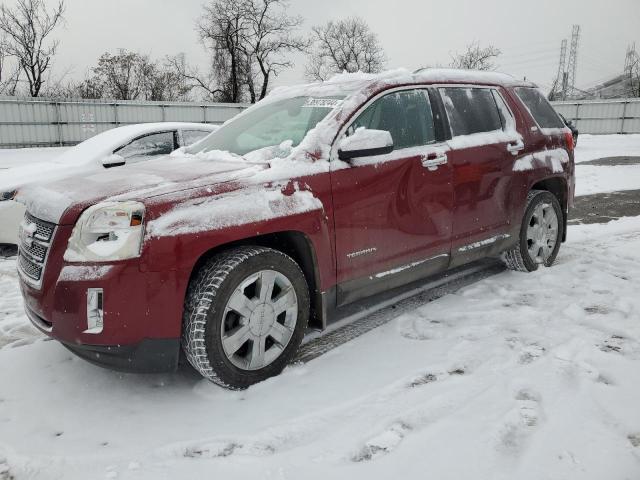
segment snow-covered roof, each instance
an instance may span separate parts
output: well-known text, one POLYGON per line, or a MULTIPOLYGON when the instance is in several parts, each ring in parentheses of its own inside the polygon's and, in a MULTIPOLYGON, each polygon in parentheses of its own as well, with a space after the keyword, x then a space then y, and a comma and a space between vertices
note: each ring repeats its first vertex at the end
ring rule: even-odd
POLYGON ((191 129, 212 131, 216 129, 216 125, 200 123, 174 122, 160 122, 156 123, 148 123, 127 125, 111 129, 96 135, 75 146, 63 154, 54 161, 57 163, 62 163, 85 164, 112 153, 115 149, 122 146, 140 136, 152 133, 178 129, 187 130, 191 129))
POLYGON ((374 74, 369 74, 360 72, 337 74, 327 81, 286 87, 280 87, 273 90, 267 98, 271 100, 302 95, 317 96, 345 96, 371 86, 377 85, 382 87, 387 86, 420 83, 444 83, 448 82, 508 86, 515 86, 519 85, 534 86, 534 84, 520 80, 510 75, 497 72, 451 69, 421 69, 414 72, 401 68, 374 74))
POLYGON ((67 150, 62 154, 44 163, 30 164, 19 166, 4 170, 0 179, 0 192, 10 190, 35 181, 52 181, 85 171, 90 171, 100 165, 97 161, 110 154, 116 149, 143 135, 177 129, 188 130, 193 129, 211 131, 217 129, 218 125, 196 123, 178 122, 163 122, 161 123, 151 123, 127 125, 108 130, 96 135, 81 143, 67 150))

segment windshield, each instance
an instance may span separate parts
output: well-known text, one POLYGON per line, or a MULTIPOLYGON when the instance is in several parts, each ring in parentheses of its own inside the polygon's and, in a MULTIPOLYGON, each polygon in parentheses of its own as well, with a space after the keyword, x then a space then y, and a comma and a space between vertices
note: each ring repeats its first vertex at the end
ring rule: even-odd
POLYGON ((302 96, 271 102, 241 115, 186 151, 190 153, 200 153, 215 150, 227 151, 240 155, 265 148, 279 145, 287 141, 291 141, 293 147, 298 146, 308 132, 312 129, 336 107, 340 104, 342 97, 316 97, 302 96))

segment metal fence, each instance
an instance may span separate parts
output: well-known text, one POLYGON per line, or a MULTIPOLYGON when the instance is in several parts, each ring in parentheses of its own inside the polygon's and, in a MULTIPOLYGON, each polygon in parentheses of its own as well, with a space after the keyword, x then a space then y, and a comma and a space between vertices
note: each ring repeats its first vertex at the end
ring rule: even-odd
MULTIPOLYGON (((10 97, 0 97, 0 148, 15 148, 33 146, 55 146, 74 145, 96 134, 121 125, 137 123, 172 121, 197 122, 220 124, 236 115, 248 105, 241 104, 164 102, 81 100, 66 100, 26 99, 10 97)), ((607 100, 553 102, 554 107, 568 119, 573 121, 581 133, 601 134, 620 133, 640 133, 640 98, 639 99, 607 100)))
POLYGON ((640 133, 640 99, 616 99, 614 100, 602 100, 551 102, 557 111, 573 122, 578 129, 580 133, 599 134, 620 134, 640 133))
POLYGON ((106 130, 127 124, 170 121, 220 124, 236 115, 248 105, 241 104, 126 101, 25 99, 12 97, 0 97, 0 148, 14 148, 38 146, 57 146, 74 145, 106 130))

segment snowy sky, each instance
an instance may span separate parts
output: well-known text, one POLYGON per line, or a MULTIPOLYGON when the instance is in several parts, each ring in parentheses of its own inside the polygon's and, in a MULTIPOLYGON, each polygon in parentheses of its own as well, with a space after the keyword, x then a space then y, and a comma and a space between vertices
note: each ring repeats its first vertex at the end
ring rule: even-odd
MULTIPOLYGON (((329 19, 358 14, 363 16, 380 38, 388 57, 387 68, 404 66, 411 69, 426 65, 448 64, 451 53, 463 50, 465 45, 475 40, 482 44, 491 43, 503 50, 499 70, 538 82, 543 87, 550 84, 556 72, 561 39, 570 37, 572 23, 579 23, 582 28, 577 86, 585 88, 622 71, 626 46, 636 40, 640 49, 640 0, 539 0, 535 2, 520 0, 396 0, 291 0, 290 12, 305 16, 304 30, 329 19)), ((206 57, 194 30, 194 23, 205 0, 67 0, 67 25, 57 33, 61 42, 55 72, 58 76, 68 72, 69 78, 81 78, 102 52, 125 48, 160 57, 185 51, 190 62, 206 65, 206 57)), ((305 58, 298 56, 295 68, 285 72, 276 80, 277 84, 299 83, 303 78, 305 58)), ((4 0, 9 6, 13 0, 4 0)))

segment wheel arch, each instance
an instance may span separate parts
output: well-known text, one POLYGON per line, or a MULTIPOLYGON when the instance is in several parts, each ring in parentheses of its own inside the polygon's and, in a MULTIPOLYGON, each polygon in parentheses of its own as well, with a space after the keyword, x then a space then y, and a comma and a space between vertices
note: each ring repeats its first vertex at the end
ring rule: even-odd
POLYGON ((233 248, 241 246, 260 246, 274 249, 290 256, 300 266, 308 285, 311 302, 311 310, 309 320, 310 327, 319 329, 323 327, 322 297, 319 286, 320 282, 316 251, 310 238, 304 233, 297 231, 287 230, 249 237, 216 246, 206 251, 197 259, 191 271, 189 282, 203 265, 213 257, 233 248))
POLYGON ((558 199, 563 213, 563 236, 562 241, 565 242, 567 237, 568 204, 569 193, 568 190, 568 183, 565 178, 557 176, 555 177, 550 177, 539 181, 533 184, 530 190, 541 190, 550 192, 558 199))

